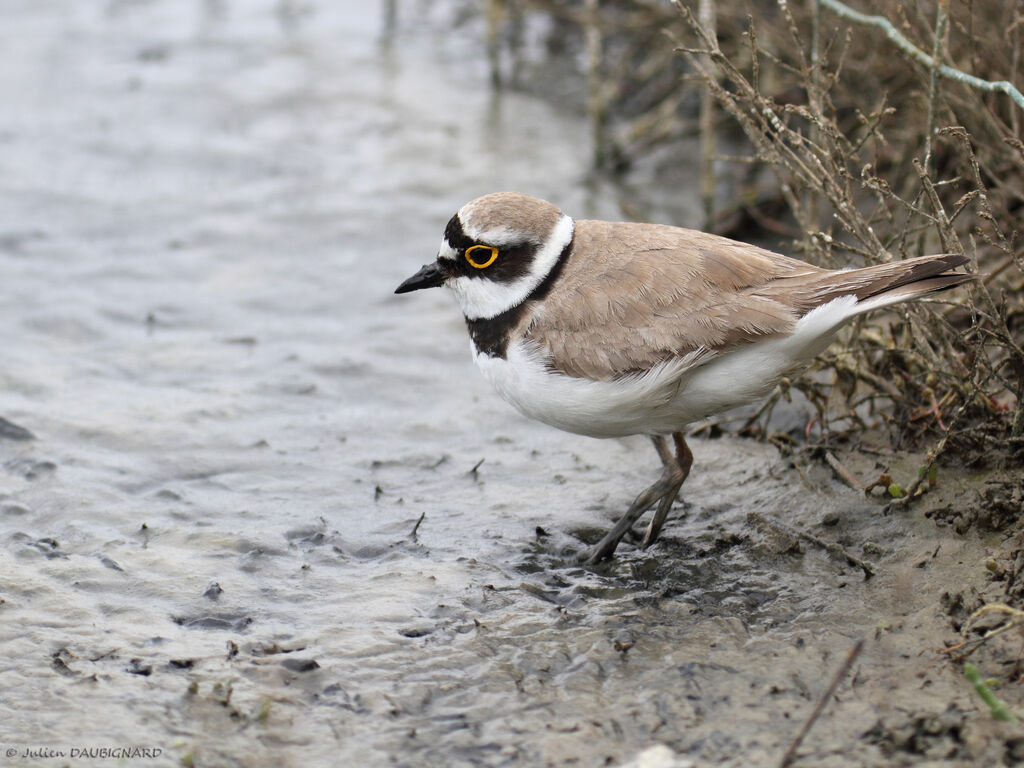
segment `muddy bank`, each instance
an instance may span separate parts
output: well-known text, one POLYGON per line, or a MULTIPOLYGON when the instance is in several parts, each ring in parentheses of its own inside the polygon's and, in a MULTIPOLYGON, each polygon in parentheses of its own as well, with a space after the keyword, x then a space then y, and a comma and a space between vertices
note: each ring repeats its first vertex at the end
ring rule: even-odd
MULTIPOLYGON (((854 641, 866 637, 866 650, 800 752, 808 765, 1009 764, 1019 748, 1016 727, 994 722, 955 668, 936 654, 975 607, 1011 584, 1013 527, 955 523, 991 479, 943 468, 934 494, 902 513, 848 489, 820 464, 784 457, 771 445, 727 438, 694 441, 695 470, 660 545, 645 553, 627 544, 613 563, 582 569, 575 558, 654 476, 657 461, 646 439, 595 442, 524 421, 491 393, 470 363, 462 320, 447 296, 392 297, 394 285, 434 254, 443 224, 464 200, 499 187, 547 196, 577 215, 618 217, 620 199, 641 200, 646 218, 692 223, 694 200, 633 178, 637 190, 588 179, 587 125, 523 94, 491 95, 475 35, 453 34, 443 4, 427 4, 389 39, 363 5, 153 2, 99 5, 23 2, 10 9, 0 36, 9 58, 0 131, 8 160, 0 188, 4 363, 0 371, 0 493, 1 739, 10 765, 74 765, 71 747, 139 746, 161 754, 125 759, 131 765, 593 765, 625 761, 650 744, 664 744, 700 765, 755 765, 776 762, 854 641), (837 542, 873 565, 873 579, 841 558, 757 524, 753 513, 837 542)), ((976 655, 984 674, 1005 680, 999 696, 1020 707, 1007 646, 976 655)), ((914 457, 840 456, 859 477, 913 471, 914 457)))

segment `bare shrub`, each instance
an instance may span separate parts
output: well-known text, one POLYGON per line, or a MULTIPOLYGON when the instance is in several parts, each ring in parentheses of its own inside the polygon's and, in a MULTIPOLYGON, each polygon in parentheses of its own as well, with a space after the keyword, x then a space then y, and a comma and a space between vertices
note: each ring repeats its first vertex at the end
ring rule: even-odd
MULTIPOLYGON (((780 195, 800 231, 795 246, 810 260, 829 266, 879 262, 937 251, 966 253, 983 278, 944 307, 906 306, 894 320, 856 324, 842 347, 822 357, 815 369, 831 371, 837 386, 825 398, 813 374, 798 382, 819 406, 821 419, 842 420, 848 429, 863 425, 865 404, 884 417, 896 446, 937 438, 929 453, 929 465, 944 449, 959 448, 978 461, 996 447, 1019 451, 1024 420, 1024 356, 1022 352, 1020 212, 1024 207, 1024 154, 1019 136, 1023 110, 1004 94, 985 92, 942 76, 887 44, 879 28, 851 25, 821 9, 798 19, 783 1, 773 22, 748 20, 745 55, 724 49, 683 4, 677 6, 690 34, 678 46, 728 115, 743 128, 758 161, 774 170, 780 195), (775 94, 765 91, 762 70, 773 67, 775 94), (746 58, 746 72, 734 62, 746 58)), ((976 3, 945 21, 946 2, 932 8, 937 39, 923 22, 928 13, 905 19, 900 3, 878 3, 883 16, 895 21, 916 46, 941 63, 958 51, 976 75, 1002 80, 1018 71, 1022 19, 1001 3, 976 3)))

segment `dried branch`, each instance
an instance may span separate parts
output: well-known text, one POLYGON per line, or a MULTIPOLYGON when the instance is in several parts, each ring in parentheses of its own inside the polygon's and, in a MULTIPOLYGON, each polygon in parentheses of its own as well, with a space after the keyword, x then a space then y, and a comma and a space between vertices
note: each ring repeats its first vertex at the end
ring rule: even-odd
POLYGON ((946 65, 935 66, 936 60, 915 46, 893 26, 889 20, 882 16, 864 14, 853 10, 838 0, 816 0, 822 5, 842 17, 860 24, 874 26, 882 29, 886 37, 899 48, 927 68, 945 77, 964 83, 980 90, 1006 93, 1021 109, 1024 109, 1024 95, 1008 81, 988 81, 963 72, 946 65))

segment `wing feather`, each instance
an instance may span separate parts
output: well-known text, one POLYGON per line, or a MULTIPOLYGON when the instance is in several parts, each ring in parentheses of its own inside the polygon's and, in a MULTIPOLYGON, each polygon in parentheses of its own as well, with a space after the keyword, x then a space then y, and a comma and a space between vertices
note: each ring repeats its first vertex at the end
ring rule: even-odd
POLYGON ((647 370, 657 364, 698 351, 717 352, 723 348, 790 333, 800 314, 779 295, 759 293, 759 289, 781 279, 812 282, 829 272, 779 254, 704 233, 672 227, 577 220, 575 247, 557 285, 535 312, 524 334, 548 356, 551 368, 572 376, 609 380, 647 370))

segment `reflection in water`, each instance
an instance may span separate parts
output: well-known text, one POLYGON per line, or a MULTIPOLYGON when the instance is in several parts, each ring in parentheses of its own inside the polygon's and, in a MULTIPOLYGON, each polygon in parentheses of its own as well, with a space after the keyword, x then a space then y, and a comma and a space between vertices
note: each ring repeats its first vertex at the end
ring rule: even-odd
POLYGON ((382 3, 383 14, 381 38, 389 45, 393 39, 397 28, 398 14, 397 0, 383 0, 382 3))

